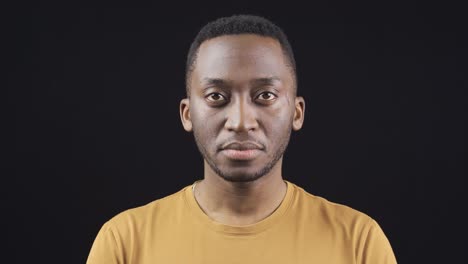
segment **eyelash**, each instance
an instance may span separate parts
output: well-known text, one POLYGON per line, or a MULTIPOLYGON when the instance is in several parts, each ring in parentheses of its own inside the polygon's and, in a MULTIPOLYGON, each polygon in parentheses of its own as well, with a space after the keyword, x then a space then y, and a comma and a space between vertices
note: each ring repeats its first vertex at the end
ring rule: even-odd
POLYGON ((209 94, 205 97, 209 100, 207 101, 216 102, 220 100, 210 100, 209 98, 213 95, 219 95, 220 97, 224 97, 225 99, 225 96, 220 93, 211 93, 209 94))
MULTIPOLYGON (((263 99, 263 101, 272 101, 277 98, 277 95, 271 92, 267 91, 266 91, 257 95, 255 98, 259 98, 261 95, 266 94, 272 95, 274 97, 271 99, 263 99)), ((219 100, 214 100, 208 99, 213 95, 217 95, 221 97, 226 98, 225 96, 220 93, 214 92, 215 93, 211 93, 206 96, 207 100, 211 102, 219 102, 219 100)))
POLYGON ((274 93, 267 91, 261 93, 255 98, 259 98, 262 94, 269 94, 273 96, 273 98, 271 99, 264 99, 262 100, 270 101, 277 98, 277 97, 274 93))

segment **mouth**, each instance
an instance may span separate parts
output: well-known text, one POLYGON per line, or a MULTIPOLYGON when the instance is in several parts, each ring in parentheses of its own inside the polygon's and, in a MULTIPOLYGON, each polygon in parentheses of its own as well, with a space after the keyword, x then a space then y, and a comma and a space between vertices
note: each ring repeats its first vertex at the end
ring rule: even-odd
POLYGON ((255 159, 260 153, 260 150, 256 149, 237 150, 233 149, 225 149, 220 152, 222 153, 228 158, 234 160, 240 160, 244 161, 251 160, 255 159))
POLYGON ((227 157, 228 159, 242 161, 246 161, 255 159, 261 152, 264 148, 262 146, 254 142, 230 142, 232 143, 225 144, 221 149, 221 153, 227 157))

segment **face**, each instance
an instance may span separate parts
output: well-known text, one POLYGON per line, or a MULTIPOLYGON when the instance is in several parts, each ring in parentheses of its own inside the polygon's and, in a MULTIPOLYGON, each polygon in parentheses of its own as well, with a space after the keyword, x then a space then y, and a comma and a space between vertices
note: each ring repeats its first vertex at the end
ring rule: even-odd
POLYGON ((289 141, 291 130, 299 130, 303 124, 304 99, 295 95, 295 81, 287 60, 278 41, 271 38, 248 34, 223 36, 207 40, 200 46, 190 81, 190 97, 181 101, 180 110, 182 122, 186 131, 193 131, 197 145, 206 162, 214 173, 227 181, 236 182, 254 181, 267 174, 281 159, 289 141))

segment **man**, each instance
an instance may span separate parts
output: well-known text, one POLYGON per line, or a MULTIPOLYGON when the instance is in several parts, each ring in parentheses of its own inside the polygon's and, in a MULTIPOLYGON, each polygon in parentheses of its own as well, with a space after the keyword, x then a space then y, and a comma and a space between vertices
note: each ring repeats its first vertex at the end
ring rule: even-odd
POLYGON ((283 154, 288 144, 291 130, 300 130, 304 120, 305 100, 296 95, 296 67, 292 50, 282 30, 269 21, 260 17, 242 15, 222 18, 208 24, 201 30, 192 44, 188 54, 186 78, 187 97, 180 102, 180 116, 185 131, 193 132, 198 147, 204 158, 204 178, 176 193, 143 206, 125 211, 104 224, 96 238, 88 258, 88 264, 107 263, 301 263, 396 263, 390 244, 378 224, 367 215, 345 206, 333 203, 309 193, 292 183, 282 179, 281 169, 283 154))

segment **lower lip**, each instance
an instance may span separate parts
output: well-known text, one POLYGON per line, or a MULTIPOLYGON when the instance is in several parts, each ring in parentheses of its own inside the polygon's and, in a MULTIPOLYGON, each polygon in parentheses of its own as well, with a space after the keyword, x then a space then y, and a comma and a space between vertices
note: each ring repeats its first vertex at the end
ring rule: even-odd
POLYGON ((230 159, 237 160, 251 160, 255 158, 259 155, 260 151, 257 149, 239 150, 229 149, 225 149, 221 152, 230 159))

